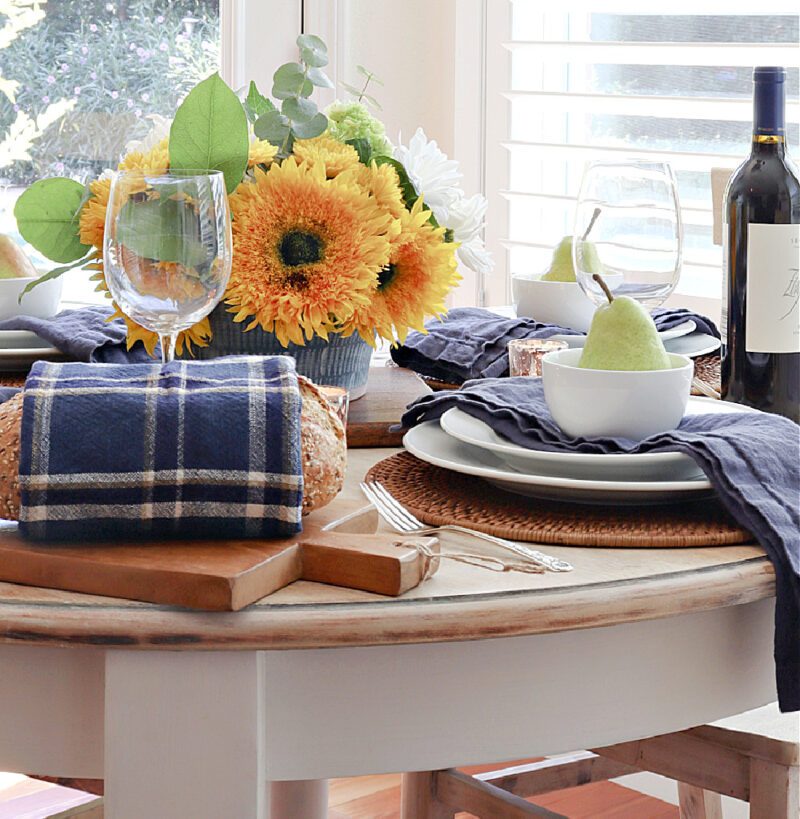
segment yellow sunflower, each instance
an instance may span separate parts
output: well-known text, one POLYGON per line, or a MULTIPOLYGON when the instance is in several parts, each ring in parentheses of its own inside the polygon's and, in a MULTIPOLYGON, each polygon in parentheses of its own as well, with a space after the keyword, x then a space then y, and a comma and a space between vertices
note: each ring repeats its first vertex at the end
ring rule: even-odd
POLYGON ((273 161, 278 151, 278 147, 265 140, 261 140, 256 138, 250 144, 248 160, 248 168, 257 164, 270 165, 273 161))
POLYGON ((457 244, 443 241, 444 227, 434 228, 428 220, 429 213, 423 209, 420 198, 409 213, 406 209, 400 217, 401 232, 391 240, 389 261, 380 271, 377 282, 372 290, 370 303, 357 308, 351 319, 345 324, 344 333, 349 334, 357 330, 365 341, 373 343, 374 331, 386 339, 404 341, 409 329, 424 331, 425 316, 440 315, 445 309, 445 297, 461 278, 457 271, 455 255, 457 244))
POLYGON ((284 346, 290 341, 302 345, 316 333, 325 338, 359 307, 368 305, 379 272, 389 261, 389 242, 394 220, 347 175, 326 180, 324 165, 300 163, 292 156, 279 165, 274 163, 266 173, 256 166, 254 182, 241 184, 229 198, 233 219, 234 265, 225 297, 236 322, 252 319, 246 330, 258 325, 275 335, 284 346))
POLYGON ((399 177, 395 168, 388 164, 378 165, 373 161, 369 167, 359 163, 358 168, 354 171, 357 183, 373 197, 381 208, 391 213, 394 218, 399 219, 402 213, 407 212, 400 187, 399 177))
POLYGON ((357 169, 360 164, 357 151, 351 146, 324 135, 306 140, 297 140, 292 147, 293 155, 300 161, 304 161, 311 165, 324 164, 327 178, 332 178, 344 171, 357 169))

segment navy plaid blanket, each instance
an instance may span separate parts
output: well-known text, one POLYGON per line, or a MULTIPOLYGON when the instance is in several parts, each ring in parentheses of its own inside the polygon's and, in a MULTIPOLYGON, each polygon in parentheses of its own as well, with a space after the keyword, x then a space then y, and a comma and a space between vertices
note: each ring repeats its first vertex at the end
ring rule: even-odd
POLYGON ((301 400, 292 358, 285 357, 236 356, 205 361, 178 361, 168 364, 100 364, 35 362, 25 385, 19 472, 21 503, 19 529, 21 536, 34 540, 278 537, 301 531, 302 476, 300 434, 301 400))

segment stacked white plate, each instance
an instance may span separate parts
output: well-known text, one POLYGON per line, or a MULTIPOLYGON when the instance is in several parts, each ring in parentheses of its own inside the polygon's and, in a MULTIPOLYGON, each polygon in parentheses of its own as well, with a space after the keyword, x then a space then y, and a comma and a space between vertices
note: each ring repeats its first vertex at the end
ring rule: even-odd
MULTIPOLYGON (((501 489, 528 496, 594 504, 640 504, 671 503, 682 499, 693 500, 713 493, 711 485, 695 462, 688 456, 681 453, 607 454, 565 453, 529 449, 513 443, 499 435, 485 423, 453 407, 438 421, 429 421, 413 428, 404 436, 403 444, 412 454, 424 461, 457 472, 479 476, 501 489)), ((690 397, 686 415, 727 412, 748 412, 746 407, 713 399, 690 397)))

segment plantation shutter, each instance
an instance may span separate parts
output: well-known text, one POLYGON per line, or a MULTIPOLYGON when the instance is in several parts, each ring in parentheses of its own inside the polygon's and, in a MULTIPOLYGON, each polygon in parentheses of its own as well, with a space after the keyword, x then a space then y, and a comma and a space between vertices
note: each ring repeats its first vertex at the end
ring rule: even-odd
MULTIPOLYGON (((800 105, 798 94, 800 17, 796 3, 766 3, 754 14, 752 4, 728 3, 727 14, 712 13, 719 5, 703 1, 670 3, 668 13, 643 13, 631 3, 621 11, 569 11, 544 11, 539 0, 511 0, 505 17, 504 70, 495 70, 495 76, 506 76, 507 86, 493 91, 503 97, 507 116, 499 117, 504 133, 498 135, 504 159, 488 166, 487 189, 498 188, 492 240, 501 279, 507 289, 507 273, 534 272, 545 269, 555 244, 572 230, 574 207, 585 164, 591 160, 645 156, 670 161, 677 177, 684 224, 684 262, 678 293, 719 298, 721 276, 721 249, 712 243, 711 167, 735 168, 749 151, 752 116, 752 68, 757 65, 784 65, 787 69, 787 132, 789 153, 800 162, 800 105)), ((510 301, 508 290, 501 292, 496 283, 489 288, 489 302, 510 301)))

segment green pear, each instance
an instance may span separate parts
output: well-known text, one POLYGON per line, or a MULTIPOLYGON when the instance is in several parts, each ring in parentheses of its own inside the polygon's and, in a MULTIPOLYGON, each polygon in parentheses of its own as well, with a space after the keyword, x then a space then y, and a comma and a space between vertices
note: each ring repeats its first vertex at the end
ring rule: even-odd
POLYGON ((671 369, 670 360, 650 314, 638 301, 626 296, 614 298, 600 275, 594 274, 594 278, 604 290, 609 301, 596 309, 579 362, 577 367, 602 370, 626 370, 633 371, 671 369))
POLYGON ((572 248, 573 236, 565 236, 556 247, 553 254, 550 266, 545 274, 540 277, 542 281, 576 282, 576 277, 572 259, 572 248))
POLYGON ((35 278, 39 275, 27 255, 11 236, 4 234, 0 234, 0 279, 21 277, 26 278, 35 278))

